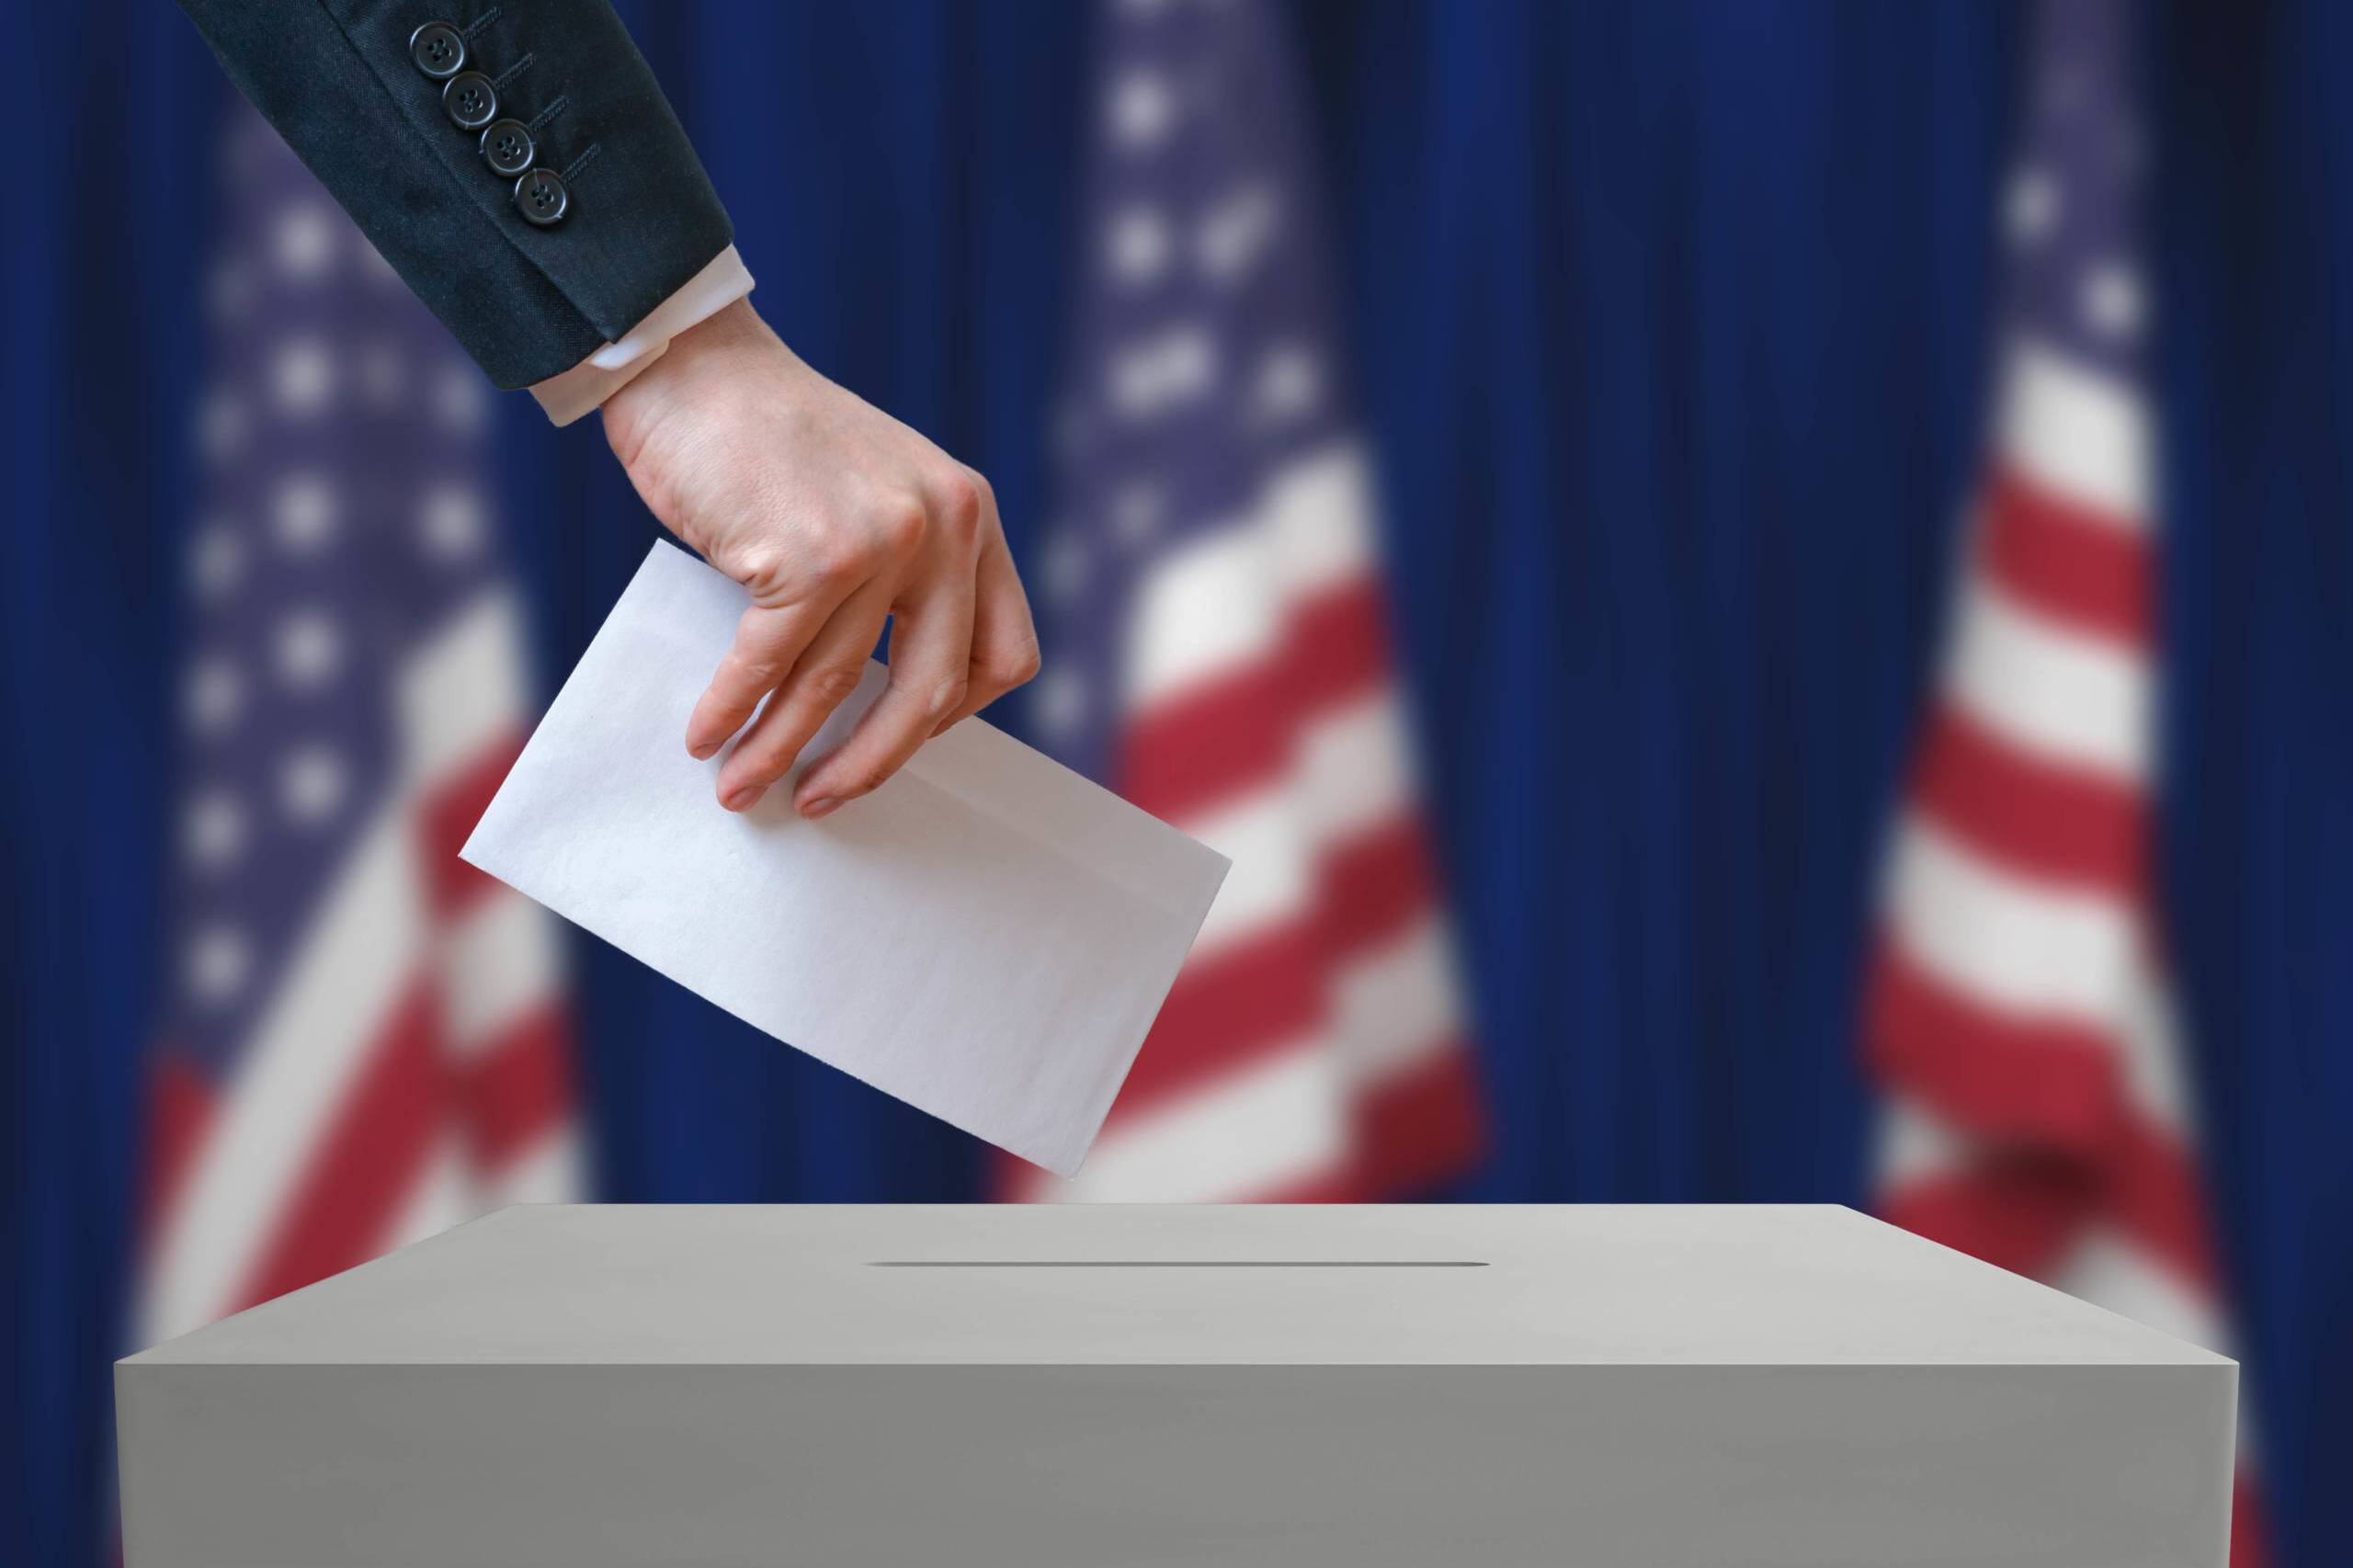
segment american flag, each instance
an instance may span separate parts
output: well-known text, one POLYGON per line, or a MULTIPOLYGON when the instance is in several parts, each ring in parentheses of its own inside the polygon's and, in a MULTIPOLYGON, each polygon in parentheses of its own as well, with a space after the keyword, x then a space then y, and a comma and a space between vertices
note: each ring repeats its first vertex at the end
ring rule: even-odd
POLYGON ((1043 1199, 1202 1200, 1347 1198, 1408 1191, 1459 1171, 1478 1150, 1480 1121, 1444 907, 1413 773, 1406 712, 1392 664, 1365 449, 1344 396, 1296 82, 1276 17, 1260 5, 1131 0, 1102 15, 1063 428, 1063 521, 1049 540, 1042 583, 1047 672, 1036 695, 1040 730, 1063 759, 1232 857, 1233 869, 1085 1169, 1074 1182, 1017 1177, 1012 1196, 1043 1199))
MULTIPOLYGON (((1881 1210, 1905 1227, 2225 1354, 2230 1338, 2196 1151, 2194 1108, 2167 1004, 2152 870, 2154 658, 2152 414, 2145 386, 2147 315, 2141 217, 2144 140, 2135 114, 2132 12, 2126 0, 2048 0, 2034 13, 2027 126, 2006 205, 2006 290, 1989 457, 1970 535, 1952 638, 1893 848, 1891 883, 1865 1026, 1870 1060, 1889 1097, 1881 1210)), ((2244 1419, 2233 1562, 2259 1561, 2244 1419)))
POLYGON ((491 480, 487 384, 265 122, 240 102, 223 120, 220 248, 210 267, 210 369, 198 434, 206 465, 188 561, 180 794, 167 1025, 153 1056, 147 1221, 138 1333, 150 1344, 307 1283, 502 1202, 574 1196, 578 1153, 557 938, 543 912, 458 862, 454 852, 521 744, 529 714, 517 591, 502 567, 491 480))

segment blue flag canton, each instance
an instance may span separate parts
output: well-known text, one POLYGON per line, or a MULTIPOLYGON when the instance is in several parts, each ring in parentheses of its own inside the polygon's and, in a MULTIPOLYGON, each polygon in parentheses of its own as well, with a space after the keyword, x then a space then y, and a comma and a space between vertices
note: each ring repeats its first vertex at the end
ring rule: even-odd
POLYGON ((1033 699, 1043 738, 1066 762, 1099 778, 1107 775, 1123 715, 1119 696, 1138 585, 1171 556, 1247 512, 1279 469, 1349 430, 1298 78, 1276 17, 1260 6, 1131 3, 1109 6, 1099 36, 1082 219, 1084 240, 1058 429, 1060 495, 1041 578, 1048 669, 1033 699))
POLYGON ((233 98, 222 117, 219 240, 209 269, 209 381, 198 415, 202 503, 188 538, 181 787, 172 1039, 197 1062, 224 1072, 256 1024, 293 948, 318 919, 337 872, 379 817, 402 770, 400 689, 405 665, 426 637, 497 574, 487 460, 488 385, 267 123, 233 98))

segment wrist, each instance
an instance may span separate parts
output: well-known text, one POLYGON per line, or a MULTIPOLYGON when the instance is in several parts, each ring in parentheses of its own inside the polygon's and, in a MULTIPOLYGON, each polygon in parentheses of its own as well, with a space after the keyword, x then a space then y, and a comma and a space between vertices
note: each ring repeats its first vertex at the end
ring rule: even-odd
POLYGON ((570 369, 532 385, 530 391, 552 422, 562 427, 595 411, 664 357, 669 344, 751 291, 755 282, 733 246, 729 245, 616 341, 605 344, 570 369))
POLYGON ((602 406, 607 439, 625 466, 631 466, 652 430, 675 409, 699 403, 709 406, 714 381, 748 348, 763 339, 774 340, 747 299, 739 299, 673 337, 656 359, 606 400, 602 406))

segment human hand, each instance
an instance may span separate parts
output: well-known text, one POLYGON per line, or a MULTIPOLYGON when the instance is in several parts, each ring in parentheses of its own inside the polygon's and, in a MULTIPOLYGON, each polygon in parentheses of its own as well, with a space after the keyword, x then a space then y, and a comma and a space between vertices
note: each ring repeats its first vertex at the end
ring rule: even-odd
POLYGON ((1033 676, 1040 664, 1035 631, 987 482, 916 433, 810 369, 740 301, 674 340, 665 355, 603 404, 606 436, 641 496, 664 525, 751 592, 752 603, 687 726, 686 746, 698 759, 711 756, 741 729, 744 736, 721 767, 716 791, 727 810, 745 811, 790 769, 827 716, 856 688, 887 618, 894 618, 888 688, 839 746, 807 768, 795 790, 795 809, 813 820, 878 787, 933 735, 1033 676))

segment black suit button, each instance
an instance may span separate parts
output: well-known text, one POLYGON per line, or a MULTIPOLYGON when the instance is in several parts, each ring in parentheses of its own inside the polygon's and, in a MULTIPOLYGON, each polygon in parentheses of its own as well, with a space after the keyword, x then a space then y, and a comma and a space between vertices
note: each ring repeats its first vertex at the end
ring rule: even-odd
POLYGON ((488 125, 496 116, 498 99, 494 85, 489 77, 479 72, 468 71, 450 79, 443 89, 443 102, 446 112, 453 123, 464 130, 479 130, 488 125))
POLYGON ((540 168, 532 170, 517 180, 514 193, 515 202, 526 221, 536 226, 550 227, 561 221, 568 210, 568 190, 563 179, 552 170, 540 168))
POLYGON ((503 176, 513 176, 520 174, 530 166, 536 148, 535 142, 528 126, 518 120, 508 119, 494 122, 483 133, 480 149, 493 172, 503 176))
POLYGON ((413 61, 421 73, 435 80, 445 80, 456 74, 462 67, 467 57, 462 35, 447 22, 435 21, 419 26, 412 35, 409 45, 413 61))

